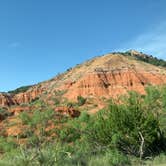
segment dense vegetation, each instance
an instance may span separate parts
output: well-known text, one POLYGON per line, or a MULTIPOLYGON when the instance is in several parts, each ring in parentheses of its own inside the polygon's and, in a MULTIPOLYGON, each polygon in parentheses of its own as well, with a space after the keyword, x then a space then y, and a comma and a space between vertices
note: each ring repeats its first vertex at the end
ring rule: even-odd
POLYGON ((153 65, 159 66, 166 67, 166 61, 162 60, 164 59, 159 59, 155 57, 150 56, 142 57, 137 57, 139 56, 135 57, 139 60, 149 63, 153 65))
POLYGON ((157 59, 159 58, 154 57, 151 55, 149 56, 145 54, 141 53, 143 55, 141 56, 136 54, 132 54, 131 51, 126 51, 128 52, 115 52, 121 54, 125 56, 130 56, 134 57, 138 60, 148 63, 153 64, 151 65, 166 67, 166 61, 162 59, 157 59))
POLYGON ((12 114, 9 112, 8 111, 6 108, 1 108, 0 106, 0 120, 4 120, 6 118, 12 114))
POLYGON ((12 94, 16 94, 20 93, 25 92, 30 88, 33 86, 23 86, 21 87, 11 91, 8 91, 8 93, 12 94))
MULTIPOLYGON (((0 136, 0 165, 23 166, 21 165, 30 166, 71 166, 77 165, 82 166, 110 166, 139 165, 147 164, 154 165, 166 163, 166 87, 159 88, 155 87, 149 87, 146 89, 147 95, 140 95, 135 92, 131 92, 126 96, 121 96, 118 103, 110 99, 108 108, 106 108, 93 115, 89 115, 86 111, 83 111, 79 118, 73 119, 67 116, 59 114, 52 110, 42 104, 42 109, 29 112, 24 112, 19 115, 19 118, 24 126, 24 132, 17 136, 17 138, 0 136), (19 144, 17 140, 22 140, 24 140, 24 144, 19 144)), ((77 97, 80 105, 85 104, 85 99, 81 97, 77 97)))

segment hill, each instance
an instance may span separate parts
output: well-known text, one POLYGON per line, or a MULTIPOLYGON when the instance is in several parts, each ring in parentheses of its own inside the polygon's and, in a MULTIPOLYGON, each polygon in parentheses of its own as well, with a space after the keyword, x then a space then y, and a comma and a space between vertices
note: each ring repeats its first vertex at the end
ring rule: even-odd
POLYGON ((83 166, 98 165, 150 165, 165 164, 166 158, 166 97, 166 74, 165 61, 147 55, 134 50, 123 53, 119 52, 96 57, 81 64, 75 66, 49 80, 40 83, 35 85, 22 87, 7 93, 0 93, 0 165, 5 165, 18 166, 23 165, 34 166, 38 165, 59 166, 65 165, 70 166, 79 165, 83 166))
POLYGON ((143 94, 145 93, 144 88, 148 85, 160 85, 166 83, 166 70, 164 66, 166 62, 139 52, 132 50, 124 53, 112 53, 101 56, 96 57, 92 59, 67 70, 67 71, 47 81, 38 84, 33 86, 22 87, 14 91, 12 91, 7 94, 0 94, 0 105, 5 106, 18 105, 24 103, 28 103, 33 100, 37 98, 44 98, 46 102, 51 102, 52 99, 59 95, 63 98, 72 101, 76 101, 77 97, 81 96, 85 98, 94 98, 99 99, 103 97, 108 98, 112 97, 115 98, 120 95, 124 94, 128 91, 133 90, 143 94))

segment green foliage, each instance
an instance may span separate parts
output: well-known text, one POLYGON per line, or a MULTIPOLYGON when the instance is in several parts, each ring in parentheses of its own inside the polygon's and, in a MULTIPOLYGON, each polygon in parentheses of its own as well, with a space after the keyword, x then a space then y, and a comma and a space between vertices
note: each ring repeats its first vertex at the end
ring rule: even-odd
POLYGON ((141 155, 140 154, 141 138, 142 135, 144 140, 143 149, 144 156, 151 154, 162 148, 163 137, 162 133, 160 129, 159 121, 158 117, 154 115, 150 107, 146 106, 145 100, 141 98, 141 96, 136 93, 132 92, 127 99, 126 103, 120 105, 114 104, 116 103, 111 102, 108 110, 104 110, 100 112, 97 116, 97 120, 93 123, 89 130, 89 136, 90 140, 95 142, 102 147, 107 146, 112 148, 116 148, 125 153, 137 156, 141 155))
POLYGON ((102 166, 100 165, 107 166, 122 166, 126 165, 124 166, 130 165, 130 159, 129 161, 128 157, 116 150, 112 151, 108 150, 110 151, 106 151, 106 153, 98 156, 99 157, 94 156, 90 159, 89 164, 89 166, 102 166))
POLYGON ((1 136, 0 139, 0 153, 3 153, 12 151, 12 149, 16 148, 17 145, 16 144, 13 140, 13 139, 9 137, 7 138, 5 138, 1 136))
POLYGON ((8 92, 9 93, 13 94, 17 94, 20 93, 25 92, 30 88, 33 86, 23 86, 21 87, 16 89, 8 92))
POLYGON ((59 140, 64 143, 65 142, 69 143, 79 141, 81 138, 81 140, 85 138, 86 137, 85 132, 86 129, 88 124, 89 124, 90 118, 89 114, 85 113, 87 112, 82 112, 79 118, 75 119, 72 119, 68 120, 67 124, 63 125, 65 126, 56 131, 58 136, 59 140))
POLYGON ((55 106, 56 104, 56 106, 60 104, 60 101, 56 98, 53 99, 55 106))
POLYGON ((38 108, 47 108, 47 106, 45 102, 37 97, 31 101, 30 104, 30 105, 34 106, 38 108))
POLYGON ((68 91, 64 90, 59 90, 55 91, 55 96, 62 96, 68 91))
POLYGON ((72 70, 72 68, 68 68, 67 71, 68 72, 72 70))
POLYGON ((37 97, 33 99, 32 98, 31 103, 39 102, 40 101, 39 97, 37 97))
POLYGON ((26 112, 23 112, 19 114, 19 117, 24 125, 26 125, 30 123, 31 119, 30 115, 26 112))
POLYGON ((62 141, 68 142, 72 142, 75 141, 80 138, 80 133, 77 131, 78 130, 73 127, 69 127, 71 126, 67 127, 63 128, 65 129, 60 130, 59 137, 62 141))
POLYGON ((27 125, 27 127, 22 134, 23 135, 19 135, 20 138, 29 138, 29 141, 27 142, 31 143, 36 144, 34 143, 39 143, 39 140, 43 142, 45 138, 46 137, 49 135, 46 135, 50 133, 46 132, 46 128, 50 119, 51 121, 54 115, 54 111, 53 110, 49 110, 41 111, 37 110, 33 112, 33 114, 30 114, 26 112, 21 113, 19 116, 23 124, 23 125, 27 125), (38 132, 38 134, 37 135, 33 132, 37 130, 38 132))
MULTIPOLYGON (((151 163, 156 166, 160 166, 163 165, 164 166, 166 162, 166 155, 163 153, 159 154, 161 155, 156 156, 152 162, 151 163)), ((151 165, 149 163, 151 162, 147 162, 147 164, 151 165)))
POLYGON ((80 116, 79 117, 79 121, 88 123, 90 119, 90 116, 87 112, 83 111, 82 111, 80 116))
POLYGON ((75 107, 73 106, 76 105, 72 102, 68 102, 66 106, 69 108, 75 107))
POLYGON ((140 95, 135 92, 129 92, 128 96, 121 97, 121 104, 117 104, 112 100, 110 100, 108 108, 100 111, 96 114, 90 115, 84 110, 79 117, 74 119, 65 117, 62 115, 56 114, 53 110, 45 109, 46 108, 30 112, 24 112, 20 114, 20 118, 25 126, 24 132, 19 138, 27 138, 27 143, 22 147, 17 147, 12 140, 6 139, 4 137, 0 138, 0 149, 3 153, 0 157, 0 165, 9 165, 14 166, 28 165, 36 166, 40 165, 75 166, 94 166, 106 165, 115 166, 147 164, 154 165, 165 162, 166 142, 166 87, 159 88, 157 87, 147 87, 146 89, 147 95, 140 95), (51 133, 47 133, 45 129, 47 128, 50 121, 54 123, 57 127, 51 133), (51 134, 57 135, 51 139, 51 134), (141 151, 142 148, 143 153, 140 159, 141 151), (151 158, 151 160, 147 160, 146 158, 151 158), (144 141, 141 140, 143 136, 144 141), (139 162, 141 158, 143 161, 139 162))
POLYGON ((0 108, 0 120, 3 120, 7 117, 11 115, 11 114, 8 110, 4 108, 0 108))
POLYGON ((162 60, 163 59, 159 59, 155 57, 150 56, 150 57, 143 58, 141 57, 137 57, 137 59, 138 59, 145 62, 158 66, 166 67, 166 61, 162 60))
POLYGON ((142 53, 143 56, 141 56, 133 54, 129 51, 124 53, 122 52, 119 53, 126 56, 133 56, 137 59, 144 62, 149 63, 153 65, 158 66, 166 67, 166 61, 165 61, 161 59, 155 58, 157 57, 149 56, 147 55, 142 53))
POLYGON ((78 96, 77 99, 78 106, 81 106, 85 104, 86 102, 86 98, 82 97, 83 96, 78 96))

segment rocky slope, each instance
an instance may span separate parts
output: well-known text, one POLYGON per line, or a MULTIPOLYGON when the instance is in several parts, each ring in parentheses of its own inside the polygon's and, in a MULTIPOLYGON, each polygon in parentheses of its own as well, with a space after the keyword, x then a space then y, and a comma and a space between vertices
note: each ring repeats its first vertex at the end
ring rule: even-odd
POLYGON ((125 93, 130 90, 134 90, 140 93, 145 93, 144 89, 146 85, 161 85, 166 83, 166 68, 154 65, 138 60, 138 57, 144 58, 148 59, 148 56, 139 52, 131 50, 130 54, 120 53, 113 53, 98 57, 95 58, 68 70, 64 74, 59 75, 52 79, 41 83, 34 86, 30 87, 27 91, 13 95, 11 94, 0 94, 0 106, 4 106, 19 105, 23 103, 28 103, 38 97, 49 101, 51 97, 58 93, 61 93, 62 97, 71 100, 75 100, 78 96, 99 98, 104 97, 108 98, 117 96, 125 93))
POLYGON ((39 87, 41 86, 35 86, 33 87, 29 90, 28 91, 16 94, 15 95, 7 93, 0 93, 0 106, 6 106, 19 105, 23 103, 27 103, 31 101, 41 94, 43 93, 41 92, 45 91, 41 88, 39 87))

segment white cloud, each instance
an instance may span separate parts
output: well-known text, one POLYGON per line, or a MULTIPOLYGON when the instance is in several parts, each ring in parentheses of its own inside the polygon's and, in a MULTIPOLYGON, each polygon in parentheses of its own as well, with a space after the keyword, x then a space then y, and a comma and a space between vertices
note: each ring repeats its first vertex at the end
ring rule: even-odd
POLYGON ((121 50, 135 49, 136 50, 141 51, 148 54, 152 54, 154 56, 161 58, 166 59, 166 22, 162 23, 155 28, 154 28, 148 32, 145 33, 138 36, 134 39, 128 42, 124 45, 120 48, 122 48, 121 50))

